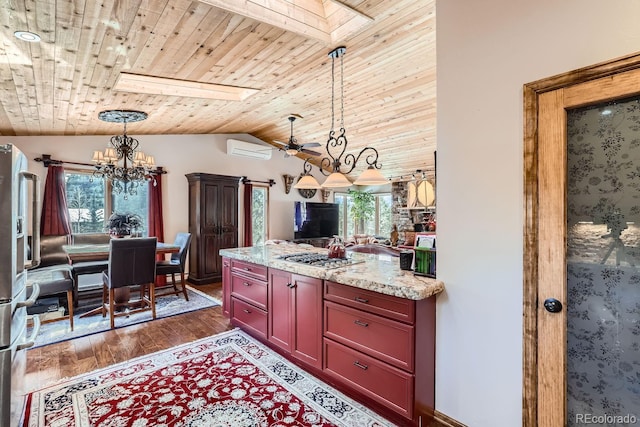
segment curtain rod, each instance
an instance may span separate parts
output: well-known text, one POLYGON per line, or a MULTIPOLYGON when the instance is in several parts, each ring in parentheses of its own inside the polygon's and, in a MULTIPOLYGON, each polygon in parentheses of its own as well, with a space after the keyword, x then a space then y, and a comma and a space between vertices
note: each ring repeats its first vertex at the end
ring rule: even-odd
POLYGON ((255 183, 259 183, 268 184, 270 187, 276 184, 275 180, 271 179, 270 179, 267 181, 249 180, 246 176, 242 176, 241 183, 246 184, 255 183))
MULTIPOLYGON (((44 167, 47 167, 51 165, 59 165, 68 164, 82 166, 95 167, 95 165, 91 163, 75 162, 58 160, 51 158, 51 155, 47 154, 42 154, 41 157, 34 158, 34 161, 38 162, 42 162, 44 167)), ((168 172, 164 170, 163 171, 163 167, 159 166, 151 172, 157 174, 165 174, 168 172)))

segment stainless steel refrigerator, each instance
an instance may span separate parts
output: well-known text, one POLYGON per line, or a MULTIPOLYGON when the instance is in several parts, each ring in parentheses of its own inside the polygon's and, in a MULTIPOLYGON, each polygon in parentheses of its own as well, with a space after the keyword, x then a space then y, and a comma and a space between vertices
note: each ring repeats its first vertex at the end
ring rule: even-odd
POLYGON ((37 285, 33 285, 33 289, 27 289, 27 269, 36 266, 39 262, 39 184, 37 176, 27 171, 27 159, 23 153, 12 144, 0 144, 0 370, 0 426, 17 426, 24 408, 25 393, 22 382, 26 365, 26 348, 33 346, 39 327, 38 317, 34 317, 34 325, 31 335, 27 337, 27 318, 26 307, 33 304, 38 297, 39 289, 37 285), (28 244, 29 222, 31 226, 33 252, 28 260, 28 244))

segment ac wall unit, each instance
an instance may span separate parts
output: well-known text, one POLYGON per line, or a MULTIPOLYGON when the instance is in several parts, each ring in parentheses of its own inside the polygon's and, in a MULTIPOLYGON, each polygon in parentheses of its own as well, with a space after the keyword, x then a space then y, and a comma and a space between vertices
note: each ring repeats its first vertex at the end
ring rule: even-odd
POLYGON ((227 139, 227 154, 232 155, 249 158, 267 160, 271 158, 272 154, 272 148, 267 146, 247 142, 233 139, 227 139))

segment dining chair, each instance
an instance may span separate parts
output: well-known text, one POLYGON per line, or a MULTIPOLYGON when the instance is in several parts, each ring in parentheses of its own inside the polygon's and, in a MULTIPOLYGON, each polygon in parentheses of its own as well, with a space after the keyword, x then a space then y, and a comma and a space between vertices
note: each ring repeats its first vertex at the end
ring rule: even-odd
POLYGON ((156 272, 156 255, 157 237, 149 238, 134 238, 114 239, 110 240, 110 248, 108 266, 108 270, 103 272, 102 316, 105 317, 108 311, 110 318, 110 325, 113 330, 115 324, 114 317, 141 311, 152 310, 152 319, 156 319, 155 293, 154 284, 156 272), (140 295, 138 300, 116 301, 116 289, 140 287, 140 295), (135 309, 116 312, 116 308, 124 306, 135 309), (150 289, 148 298, 146 294, 146 288, 150 289))
POLYGON ((169 289, 170 285, 161 289, 161 293, 157 293, 156 296, 161 296, 173 294, 178 295, 182 293, 188 302, 188 296, 186 288, 185 273, 185 268, 187 253, 188 253, 192 236, 191 233, 178 233, 174 242, 174 245, 181 247, 179 251, 171 254, 171 258, 168 260, 157 261, 156 266, 156 276, 163 276, 171 274, 173 290, 169 289), (175 275, 180 273, 180 279, 181 289, 179 290, 176 285, 175 275))

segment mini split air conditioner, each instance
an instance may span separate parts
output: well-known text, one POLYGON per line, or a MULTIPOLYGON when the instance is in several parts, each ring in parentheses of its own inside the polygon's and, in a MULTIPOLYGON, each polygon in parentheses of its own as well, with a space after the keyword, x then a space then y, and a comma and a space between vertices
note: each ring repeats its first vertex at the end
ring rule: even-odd
POLYGON ((227 139, 227 154, 232 155, 249 158, 267 160, 271 158, 272 154, 272 148, 267 146, 247 142, 233 139, 227 139))

